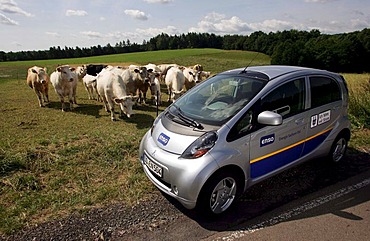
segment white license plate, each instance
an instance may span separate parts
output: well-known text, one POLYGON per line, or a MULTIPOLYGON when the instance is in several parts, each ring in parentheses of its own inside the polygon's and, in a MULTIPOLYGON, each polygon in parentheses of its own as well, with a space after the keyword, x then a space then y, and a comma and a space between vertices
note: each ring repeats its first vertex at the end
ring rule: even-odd
POLYGON ((151 171, 157 175, 157 176, 162 177, 163 169, 153 162, 145 155, 144 156, 144 163, 151 171))

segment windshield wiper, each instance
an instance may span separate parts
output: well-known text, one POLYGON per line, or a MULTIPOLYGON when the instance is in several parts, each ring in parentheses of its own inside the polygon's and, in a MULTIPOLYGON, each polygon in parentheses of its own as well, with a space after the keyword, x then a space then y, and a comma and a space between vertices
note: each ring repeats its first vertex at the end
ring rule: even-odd
POLYGON ((183 114, 181 109, 179 107, 175 106, 174 107, 176 108, 177 112, 177 116, 184 122, 189 125, 199 129, 203 129, 204 127, 198 122, 188 117, 183 114))

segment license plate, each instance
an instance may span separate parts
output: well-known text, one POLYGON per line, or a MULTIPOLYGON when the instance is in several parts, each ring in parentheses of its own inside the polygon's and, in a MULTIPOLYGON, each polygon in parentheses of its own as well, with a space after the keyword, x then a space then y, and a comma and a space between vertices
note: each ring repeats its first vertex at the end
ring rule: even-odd
POLYGON ((162 175, 163 171, 161 167, 160 167, 149 159, 145 154, 144 156, 144 163, 151 171, 157 175, 157 176, 162 177, 162 175))

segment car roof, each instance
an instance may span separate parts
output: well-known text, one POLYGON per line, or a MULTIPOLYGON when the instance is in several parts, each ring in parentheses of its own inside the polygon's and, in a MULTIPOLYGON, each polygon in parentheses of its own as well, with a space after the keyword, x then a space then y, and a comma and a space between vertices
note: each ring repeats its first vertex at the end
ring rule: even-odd
POLYGON ((304 67, 295 66, 277 65, 266 65, 264 66, 253 66, 245 68, 240 68, 227 71, 223 72, 225 74, 245 74, 251 76, 269 81, 283 75, 289 74, 295 72, 321 73, 325 72, 326 73, 330 73, 327 71, 304 67))

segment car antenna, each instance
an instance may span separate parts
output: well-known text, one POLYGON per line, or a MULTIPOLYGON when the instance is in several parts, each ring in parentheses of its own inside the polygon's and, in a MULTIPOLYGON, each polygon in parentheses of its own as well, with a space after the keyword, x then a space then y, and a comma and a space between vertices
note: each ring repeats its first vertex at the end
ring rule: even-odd
POLYGON ((250 65, 256 58, 259 54, 259 52, 256 53, 256 54, 246 67, 245 67, 243 71, 239 72, 242 73, 246 73, 247 71, 247 69, 250 65))

